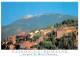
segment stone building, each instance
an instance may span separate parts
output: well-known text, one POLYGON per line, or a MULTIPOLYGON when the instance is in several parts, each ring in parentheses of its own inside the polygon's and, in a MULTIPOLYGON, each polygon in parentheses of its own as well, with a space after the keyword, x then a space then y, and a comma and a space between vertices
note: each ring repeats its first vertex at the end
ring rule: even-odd
POLYGON ((67 35, 68 33, 73 31, 74 33, 76 31, 75 27, 62 27, 58 29, 57 32, 57 38, 61 38, 64 34, 67 35))

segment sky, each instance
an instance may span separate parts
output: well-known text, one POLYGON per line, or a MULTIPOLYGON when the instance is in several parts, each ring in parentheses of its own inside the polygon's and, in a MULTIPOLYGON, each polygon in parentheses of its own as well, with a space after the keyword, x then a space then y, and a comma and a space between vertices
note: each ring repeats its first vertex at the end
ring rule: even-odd
POLYGON ((53 13, 58 13, 71 15, 76 16, 78 16, 78 3, 76 2, 1 2, 1 26, 5 26, 8 25, 17 20, 24 16, 29 15, 35 15, 40 14, 53 13))

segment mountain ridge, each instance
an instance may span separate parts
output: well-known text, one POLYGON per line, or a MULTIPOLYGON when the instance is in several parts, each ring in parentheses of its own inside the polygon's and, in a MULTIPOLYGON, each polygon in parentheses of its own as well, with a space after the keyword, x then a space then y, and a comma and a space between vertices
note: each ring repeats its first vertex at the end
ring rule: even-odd
MULTIPOLYGON (((5 38, 9 36, 10 35, 18 34, 19 33, 23 30, 27 33, 29 31, 34 29, 38 27, 38 28, 47 26, 48 25, 53 25, 62 21, 66 19, 70 19, 73 18, 77 20, 78 20, 78 17, 76 16, 68 15, 64 14, 60 14, 56 13, 57 14, 53 13, 55 14, 49 13, 45 14, 34 15, 30 16, 32 15, 27 15, 28 17, 27 18, 23 18, 23 17, 6 26, 1 26, 1 34, 2 38, 5 38)), ((24 15, 24 17, 25 17, 25 16, 24 15)))

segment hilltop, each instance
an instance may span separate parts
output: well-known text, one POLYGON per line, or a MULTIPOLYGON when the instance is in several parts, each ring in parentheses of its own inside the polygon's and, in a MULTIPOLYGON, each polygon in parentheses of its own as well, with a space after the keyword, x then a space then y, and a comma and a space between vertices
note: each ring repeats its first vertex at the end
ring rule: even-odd
POLYGON ((52 13, 48 13, 46 14, 32 15, 28 15, 21 18, 6 26, 2 26, 1 29, 1 38, 6 38, 10 35, 14 35, 19 33, 24 30, 25 32, 26 33, 31 30, 34 30, 35 28, 46 27, 48 26, 46 25, 53 25, 57 23, 61 22, 66 19, 70 19, 73 18, 77 20, 78 20, 78 17, 77 16, 73 16, 64 14, 60 14, 56 13, 57 14, 52 13))

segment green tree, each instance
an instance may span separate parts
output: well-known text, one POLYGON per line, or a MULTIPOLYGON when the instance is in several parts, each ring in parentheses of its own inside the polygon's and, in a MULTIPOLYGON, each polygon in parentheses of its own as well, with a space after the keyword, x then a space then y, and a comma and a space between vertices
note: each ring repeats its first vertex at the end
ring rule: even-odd
POLYGON ((48 24, 47 29, 51 29, 51 25, 50 27, 48 24))
POLYGON ((51 49, 56 49, 56 46, 55 45, 51 45, 51 49))
POLYGON ((52 43, 51 41, 44 41, 44 47, 48 49, 51 49, 52 43))
POLYGON ((45 29, 45 27, 41 27, 40 29, 45 29))
POLYGON ((41 36, 40 33, 36 33, 35 37, 38 38, 41 36))
POLYGON ((38 26, 37 28, 34 29, 37 30, 38 30, 38 26))

